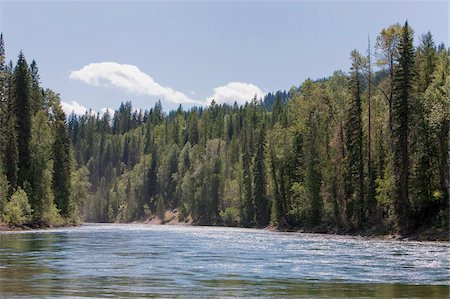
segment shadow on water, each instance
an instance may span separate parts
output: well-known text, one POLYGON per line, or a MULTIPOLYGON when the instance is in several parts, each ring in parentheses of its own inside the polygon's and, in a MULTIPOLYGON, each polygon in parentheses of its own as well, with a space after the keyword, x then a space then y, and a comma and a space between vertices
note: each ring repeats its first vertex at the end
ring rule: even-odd
POLYGON ((41 281, 46 290, 42 295, 51 294, 57 291, 58 287, 51 284, 52 277, 56 277, 61 274, 61 269, 55 266, 58 260, 64 259, 64 245, 67 241, 67 236, 65 233, 51 234, 9 234, 0 236, 0 294, 35 294, 34 289, 41 287, 32 282, 37 276, 41 281))

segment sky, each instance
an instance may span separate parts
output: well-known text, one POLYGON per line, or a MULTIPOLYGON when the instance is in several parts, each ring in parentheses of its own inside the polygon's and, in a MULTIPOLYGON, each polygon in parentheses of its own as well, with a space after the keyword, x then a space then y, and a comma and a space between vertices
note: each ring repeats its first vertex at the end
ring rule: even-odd
POLYGON ((369 35, 373 45, 380 31, 397 22, 402 24, 407 20, 414 30, 417 44, 421 34, 431 31, 437 44, 443 42, 449 47, 449 20, 450 10, 448 1, 254 1, 102 1, 98 2, 86 1, 63 2, 59 1, 0 1, 0 30, 4 36, 7 59, 16 63, 18 52, 22 49, 28 61, 35 59, 39 68, 42 85, 60 93, 65 111, 83 114, 88 107, 97 112, 117 108, 122 101, 130 100, 137 109, 150 109, 160 99, 165 111, 177 108, 181 103, 184 108, 208 105, 212 99, 220 103, 241 103, 274 91, 288 89, 293 85, 298 86, 307 78, 315 79, 329 76, 336 70, 348 71, 350 64, 349 55, 354 48, 365 54, 369 35))

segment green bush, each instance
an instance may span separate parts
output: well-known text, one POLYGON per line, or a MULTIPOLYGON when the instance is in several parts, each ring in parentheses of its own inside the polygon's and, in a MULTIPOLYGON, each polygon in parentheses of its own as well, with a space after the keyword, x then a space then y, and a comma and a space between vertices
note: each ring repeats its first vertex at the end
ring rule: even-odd
POLYGON ((3 213, 2 218, 3 222, 10 225, 19 226, 27 223, 31 221, 31 216, 32 210, 30 205, 28 201, 28 197, 25 191, 20 188, 11 196, 9 201, 5 204, 3 213))
POLYGON ((42 215, 42 220, 41 218, 42 224, 43 224, 48 227, 60 226, 64 224, 66 222, 65 221, 61 216, 55 204, 56 203, 51 202, 46 208, 43 212, 42 215))
POLYGON ((222 218, 225 224, 229 226, 237 226, 240 220, 238 210, 233 207, 228 207, 224 210, 220 211, 220 215, 222 218))

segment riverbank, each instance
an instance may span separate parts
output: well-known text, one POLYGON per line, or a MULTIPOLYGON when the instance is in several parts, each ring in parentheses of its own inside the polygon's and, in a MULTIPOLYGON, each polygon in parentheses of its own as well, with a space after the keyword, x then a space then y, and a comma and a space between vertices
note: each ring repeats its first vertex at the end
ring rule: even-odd
MULTIPOLYGON (((302 233, 309 233, 329 235, 333 235, 354 236, 373 239, 386 240, 424 241, 448 242, 450 241, 449 234, 441 228, 420 228, 410 232, 408 235, 402 236, 398 234, 378 228, 373 228, 365 230, 353 231, 338 230, 337 228, 323 226, 311 227, 279 227, 271 225, 260 229, 283 232, 302 233)), ((188 226, 203 226, 194 222, 190 216, 184 220, 179 220, 179 213, 177 209, 173 210, 168 210, 165 212, 163 222, 161 219, 154 215, 144 220, 130 222, 136 224, 161 225, 188 226)), ((55 227, 30 227, 26 226, 16 227, 0 223, 0 231, 23 231, 35 229, 40 229, 53 228, 55 227)), ((55 226, 58 227, 65 227, 74 226, 73 224, 69 225, 55 226)), ((225 225, 214 225, 217 226, 227 226, 225 225)))
MULTIPOLYGON (((404 236, 388 231, 380 227, 376 227, 365 230, 351 231, 339 230, 335 228, 323 226, 311 227, 279 227, 270 225, 262 229, 273 231, 300 233, 308 233, 334 235, 354 236, 373 239, 386 240, 425 241, 450 242, 449 233, 440 228, 420 228, 415 230, 404 236)), ((196 223, 190 217, 184 220, 180 220, 178 210, 166 210, 163 221, 156 216, 149 217, 148 219, 141 221, 135 221, 131 223, 134 223, 156 225, 170 225, 193 226, 200 226, 196 223)), ((227 226, 225 225, 215 225, 218 226, 227 226)))
POLYGON ((421 228, 414 230, 403 236, 397 233, 377 228, 373 228, 365 230, 352 231, 338 230, 334 228, 319 227, 307 228, 281 228, 269 226, 268 229, 275 231, 293 232, 302 233, 307 233, 324 234, 333 235, 354 236, 368 238, 372 239, 387 240, 424 241, 448 242, 450 241, 449 234, 440 228, 421 228))
POLYGON ((57 228, 72 227, 77 226, 81 224, 81 222, 73 223, 65 223, 60 225, 42 226, 29 226, 25 225, 19 226, 10 226, 4 223, 0 223, 0 232, 17 231, 37 230, 41 230, 57 228))

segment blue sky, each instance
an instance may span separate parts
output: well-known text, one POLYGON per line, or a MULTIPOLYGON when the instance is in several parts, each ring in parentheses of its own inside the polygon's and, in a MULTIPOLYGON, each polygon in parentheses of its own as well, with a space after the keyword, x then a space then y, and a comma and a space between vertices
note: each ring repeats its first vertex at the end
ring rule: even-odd
POLYGON ((185 108, 195 105, 204 105, 214 98, 219 102, 228 102, 234 99, 243 102, 251 97, 297 85, 309 77, 314 79, 328 76, 338 69, 347 71, 349 67, 349 54, 352 49, 366 51, 368 34, 374 43, 379 32, 393 23, 408 21, 415 31, 417 43, 420 34, 431 31, 437 44, 443 42, 449 45, 449 1, 401 1, 317 2, 295 1, 277 2, 273 1, 223 2, 202 1, 164 2, 139 1, 133 2, 111 2, 5 1, 0 3, 0 30, 4 35, 8 59, 16 60, 21 48, 28 60, 36 59, 40 72, 42 85, 60 93, 66 108, 81 111, 86 107, 98 111, 106 107, 117 108, 121 101, 131 100, 136 108, 150 109, 159 98, 165 110, 175 109, 181 102, 185 108))

